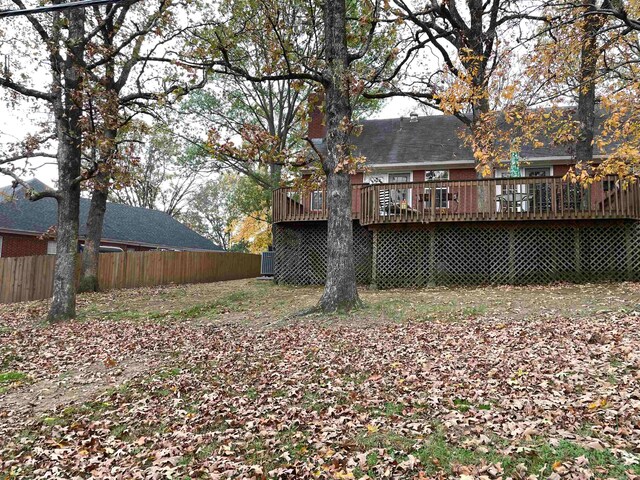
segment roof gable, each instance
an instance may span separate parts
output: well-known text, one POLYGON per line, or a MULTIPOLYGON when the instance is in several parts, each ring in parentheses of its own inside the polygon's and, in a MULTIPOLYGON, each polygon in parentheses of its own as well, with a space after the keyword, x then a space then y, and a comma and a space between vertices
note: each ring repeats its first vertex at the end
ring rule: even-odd
MULTIPOLYGON (((356 153, 366 157, 368 164, 378 165, 413 164, 437 165, 446 168, 447 164, 474 163, 473 152, 460 137, 461 130, 467 128, 457 117, 446 115, 427 116, 364 120, 358 122, 363 126, 360 135, 352 137, 351 142, 356 148, 356 153)), ((555 145, 550 138, 542 139, 543 146, 534 148, 530 145, 523 145, 520 152, 523 158, 536 159, 567 159, 573 156, 573 145, 555 145)), ((601 112, 596 118, 596 131, 600 130, 605 115, 601 112)), ((322 140, 315 140, 316 144, 321 151, 326 148, 322 140)), ((606 152, 596 151, 600 156, 606 152)))

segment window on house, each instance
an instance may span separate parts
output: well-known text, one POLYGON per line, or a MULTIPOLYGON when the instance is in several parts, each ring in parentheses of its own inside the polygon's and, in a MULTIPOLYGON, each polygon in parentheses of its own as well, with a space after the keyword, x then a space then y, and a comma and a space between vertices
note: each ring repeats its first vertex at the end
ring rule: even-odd
POLYGON ((448 188, 436 188, 435 193, 436 204, 436 208, 448 208, 448 188))
POLYGON ((55 241, 48 241, 47 246, 47 255, 55 255, 57 251, 57 242, 55 241))
MULTIPOLYGON (((400 208, 404 208, 411 203, 411 190, 407 188, 402 188, 400 189, 390 189, 390 193, 391 201, 400 208)), ((397 174, 389 174, 388 179, 389 183, 406 183, 410 182, 411 178, 411 173, 399 173, 397 174)))
POLYGON ((606 193, 607 192, 616 190, 616 185, 617 181, 613 178, 607 177, 605 177, 603 181, 603 189, 606 193))
MULTIPOLYGON (((435 200, 435 208, 448 208, 449 191, 448 187, 437 187, 434 192, 435 200)), ((427 170, 425 173, 425 180, 428 181, 449 180, 449 170, 427 170)), ((431 200, 430 196, 432 191, 431 187, 425 190, 427 200, 425 203, 425 207, 431 207, 431 200)))
POLYGON ((323 192, 321 191, 313 191, 311 195, 311 210, 314 211, 318 211, 322 210, 323 202, 323 192))
POLYGON ((2 257, 2 252, 3 238, 4 237, 0 236, 0 257, 2 257))
POLYGON ((449 171, 447 170, 428 170, 426 171, 425 172, 425 179, 426 181, 439 180, 448 180, 449 178, 449 171))
POLYGON ((449 194, 448 188, 444 187, 439 187, 435 188, 435 192, 432 188, 427 187, 425 190, 424 199, 424 208, 430 208, 432 204, 431 196, 433 191, 435 199, 435 208, 448 208, 449 194))

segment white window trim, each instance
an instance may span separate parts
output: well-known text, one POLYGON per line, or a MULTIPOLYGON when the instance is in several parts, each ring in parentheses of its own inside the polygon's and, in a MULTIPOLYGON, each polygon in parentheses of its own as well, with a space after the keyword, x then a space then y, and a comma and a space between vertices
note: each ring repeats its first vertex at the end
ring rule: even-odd
POLYGON ((554 174, 554 169, 553 165, 549 165, 547 166, 533 166, 521 167, 521 176, 526 176, 526 170, 529 169, 537 169, 548 168, 549 170, 549 176, 553 176, 554 174))
MULTIPOLYGON (((397 172, 389 172, 387 178, 387 184, 400 183, 411 183, 413 180, 413 171, 399 171, 397 172), (391 176, 408 176, 408 182, 391 182, 390 180, 391 176)), ((406 197, 405 199, 407 207, 412 207, 412 202, 413 190, 411 187, 406 189, 406 197)))
MULTIPOLYGON (((554 175, 554 167, 555 166, 551 165, 541 166, 534 166, 520 167, 520 177, 526 177, 526 169, 533 168, 549 168, 549 175, 552 176, 554 175)), ((503 177, 502 174, 504 173, 508 174, 511 170, 507 168, 502 168, 494 170, 494 178, 512 178, 508 176, 503 177)))
MULTIPOLYGON (((435 197, 433 200, 430 198, 429 202, 424 201, 424 208, 431 208, 431 202, 436 200, 438 197, 438 192, 445 192, 444 200, 441 205, 435 205, 435 208, 440 209, 449 209, 449 201, 448 197, 449 191, 449 187, 445 186, 441 187, 435 187, 435 197)), ((425 195, 425 200, 427 194, 431 196, 432 187, 425 187, 423 190, 423 194, 425 195)))
POLYGON ((425 181, 445 181, 450 179, 450 170, 448 169, 425 169, 424 172, 425 181), (446 174, 447 175, 443 178, 433 179, 427 179, 426 176, 426 172, 445 172, 446 174))
POLYGON ((445 193, 443 204, 442 203, 439 207, 436 202, 435 208, 437 208, 448 209, 449 207, 449 198, 448 200, 449 188, 447 187, 438 187, 434 190, 436 190, 436 199, 437 197, 437 192, 440 191, 444 191, 445 193))
POLYGON ((2 234, 1 236, 0 234, 0 257, 2 257, 3 238, 2 234))
POLYGON ((323 211, 322 210, 324 199, 323 190, 316 190, 311 192, 310 203, 310 211, 315 212, 323 211), (314 208, 314 197, 317 195, 321 196, 320 197, 320 208, 314 208))
POLYGON ((55 255, 57 252, 57 241, 49 240, 47 243, 47 255, 55 255), (54 246, 53 247, 53 248, 50 247, 54 246), (52 249, 53 251, 53 252, 51 251, 52 249))

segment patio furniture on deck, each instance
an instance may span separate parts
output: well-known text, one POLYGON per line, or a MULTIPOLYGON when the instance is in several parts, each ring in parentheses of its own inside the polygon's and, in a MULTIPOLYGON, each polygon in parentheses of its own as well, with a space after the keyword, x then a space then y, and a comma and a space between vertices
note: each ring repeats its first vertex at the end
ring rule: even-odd
POLYGON ((510 192, 503 193, 496 195, 496 201, 499 203, 499 212, 526 212, 532 197, 531 193, 510 191, 510 192))

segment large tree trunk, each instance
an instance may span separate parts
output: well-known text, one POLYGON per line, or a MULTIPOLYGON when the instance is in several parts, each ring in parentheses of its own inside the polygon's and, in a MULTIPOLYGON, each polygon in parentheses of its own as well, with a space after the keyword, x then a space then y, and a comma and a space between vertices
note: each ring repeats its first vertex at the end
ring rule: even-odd
MULTIPOLYGON (((596 15, 589 15, 583 21, 581 56, 577 114, 579 125, 579 133, 577 138, 575 155, 578 162, 591 162, 593 158, 593 147, 595 120, 596 98, 596 79, 598 59, 600 54, 597 42, 598 32, 602 28, 604 21, 603 17, 596 15)), ((588 9, 595 9, 594 0, 584 0, 584 6, 588 9)))
POLYGON ((66 14, 68 21, 69 40, 67 57, 64 64, 64 85, 61 85, 59 74, 54 74, 54 90, 65 88, 54 106, 58 143, 57 161, 58 165, 58 191, 56 196, 58 203, 57 246, 53 288, 53 297, 48 316, 48 321, 53 322, 74 318, 76 313, 76 267, 77 261, 80 191, 81 153, 82 129, 81 125, 82 105, 82 74, 80 64, 84 54, 82 39, 84 34, 84 9, 71 9, 66 14))
POLYGON ((75 147, 68 145, 63 145, 59 150, 59 154, 63 155, 64 159, 59 161, 59 190, 58 201, 57 246, 53 290, 53 297, 47 319, 52 322, 74 318, 76 313, 75 307, 76 301, 76 274, 77 266, 80 188, 78 183, 68 181, 76 178, 80 173, 80 167, 79 154, 76 162, 75 147))
MULTIPOLYGON (((106 101, 102 108, 102 112, 104 125, 99 150, 101 168, 95 178, 89 211, 87 217, 85 242, 82 257, 82 269, 79 290, 83 292, 94 292, 99 290, 98 272, 99 260, 99 251, 106 209, 111 176, 110 167, 116 154, 116 141, 119 118, 119 111, 118 92, 115 79, 115 64, 111 56, 105 66, 105 73, 102 83, 105 87, 106 101)), ((106 32, 103 40, 109 56, 113 50, 113 38, 115 34, 113 19, 107 19, 104 27, 106 32)))
POLYGON ((82 270, 79 288, 79 292, 93 292, 98 291, 99 287, 98 276, 99 250, 102 234, 108 195, 108 178, 103 182, 98 178, 97 186, 93 190, 90 206, 87 218, 86 231, 86 236, 82 256, 82 270))
POLYGON ((345 173, 328 173, 327 178, 327 194, 328 216, 327 239, 327 273, 324 291, 319 303, 321 309, 326 312, 347 311, 360 305, 356 284, 353 244, 353 225, 351 215, 351 188, 349 175, 345 173))
POLYGON ((327 71, 330 81, 326 88, 327 144, 327 153, 323 159, 323 169, 327 178, 328 227, 327 234, 327 276, 324 291, 318 306, 325 312, 334 312, 340 310, 349 310, 361 304, 356 286, 353 245, 353 227, 351 215, 351 186, 347 169, 339 168, 348 153, 349 135, 347 126, 351 121, 352 110, 350 105, 348 52, 346 38, 346 9, 344 0, 327 0, 324 5, 325 31, 325 48, 327 63, 327 71))
MULTIPOLYGON (((466 41, 468 52, 459 47, 459 53, 462 57, 466 72, 471 75, 471 84, 475 96, 471 106, 471 121, 470 130, 476 144, 482 145, 484 139, 480 138, 478 125, 486 114, 491 110, 487 77, 487 65, 488 59, 485 51, 487 42, 494 42, 485 33, 485 13, 486 3, 481 0, 469 0, 467 3, 470 11, 469 24, 469 35, 466 41)), ((490 213, 494 202, 492 190, 481 181, 478 186, 477 199, 477 207, 479 212, 490 213)), ((475 175, 480 179, 486 178, 484 172, 478 170, 475 175)), ((490 163, 491 175, 493 177, 493 167, 490 163)))

